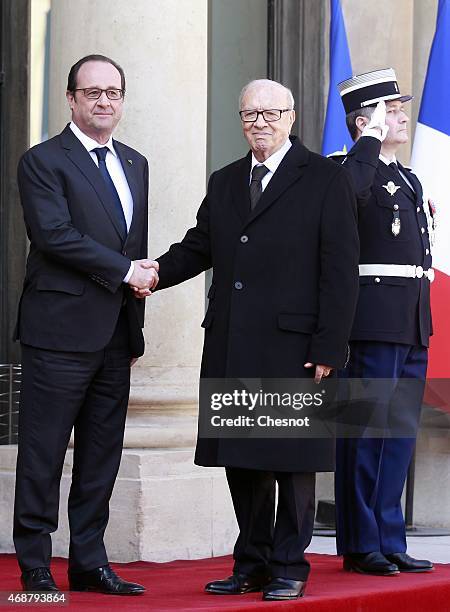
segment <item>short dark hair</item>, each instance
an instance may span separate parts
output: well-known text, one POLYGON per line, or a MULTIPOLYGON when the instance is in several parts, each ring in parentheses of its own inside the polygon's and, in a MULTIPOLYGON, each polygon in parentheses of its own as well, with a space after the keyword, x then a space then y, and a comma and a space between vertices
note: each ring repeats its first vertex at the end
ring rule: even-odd
POLYGON ((96 61, 108 63, 114 66, 118 71, 121 77, 121 88, 123 92, 123 95, 125 95, 125 75, 123 70, 121 66, 113 60, 103 55, 97 54, 91 54, 82 58, 75 63, 71 68, 68 75, 67 91, 74 92, 77 87, 77 77, 79 70, 83 64, 92 61, 96 61))
POLYGON ((364 117, 370 119, 374 110, 375 106, 369 106, 358 109, 351 112, 346 115, 346 123, 351 137, 354 142, 357 138, 358 134, 358 129, 356 123, 357 117, 364 117))

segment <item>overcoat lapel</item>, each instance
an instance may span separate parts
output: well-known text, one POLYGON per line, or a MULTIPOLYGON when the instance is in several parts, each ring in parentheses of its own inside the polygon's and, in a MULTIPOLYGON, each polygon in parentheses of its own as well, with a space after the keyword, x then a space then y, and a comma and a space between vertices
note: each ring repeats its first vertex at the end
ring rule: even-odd
POLYGON ((245 223, 248 219, 250 208, 250 194, 249 185, 251 161, 251 152, 245 158, 241 159, 235 168, 231 183, 232 197, 232 205, 243 223, 245 223))
POLYGON ((96 192, 100 201, 118 234, 122 241, 123 237, 120 223, 117 216, 108 188, 100 173, 98 168, 87 151, 73 133, 68 125, 61 134, 61 143, 66 152, 67 157, 74 163, 83 174, 92 186, 96 192))
POLYGON ((293 139, 292 146, 286 154, 269 182, 258 203, 248 218, 248 223, 250 223, 264 212, 268 208, 290 187, 301 178, 305 171, 309 160, 309 152, 300 142, 297 138, 293 139))

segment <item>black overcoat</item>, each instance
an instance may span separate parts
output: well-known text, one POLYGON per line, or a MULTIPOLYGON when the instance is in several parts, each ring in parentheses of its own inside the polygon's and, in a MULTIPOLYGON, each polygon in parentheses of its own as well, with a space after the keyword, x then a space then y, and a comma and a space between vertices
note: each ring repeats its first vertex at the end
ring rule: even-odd
MULTIPOLYGON (((249 185, 251 154, 212 174, 209 181, 207 194, 197 214, 197 224, 187 232, 184 238, 158 259, 160 266, 160 289, 174 285, 213 267, 213 277, 209 295, 209 304, 204 321, 205 335, 201 372, 203 378, 287 378, 311 376, 311 371, 303 368, 305 361, 339 367, 344 365, 357 296, 359 247, 356 216, 356 199, 345 169, 306 149, 295 137, 292 145, 271 179, 255 209, 250 213, 249 185)), ((328 439, 279 439, 239 440, 198 438, 195 463, 207 466, 229 466, 282 471, 332 471, 334 464, 334 442, 328 439)))

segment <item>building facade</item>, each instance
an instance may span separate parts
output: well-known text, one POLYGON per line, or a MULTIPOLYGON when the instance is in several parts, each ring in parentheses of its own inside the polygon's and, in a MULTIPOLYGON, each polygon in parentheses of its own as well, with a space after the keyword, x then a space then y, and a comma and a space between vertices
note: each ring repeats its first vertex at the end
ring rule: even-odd
MULTIPOLYGON (((124 67, 127 79, 125 114, 116 135, 148 157, 150 169, 149 256, 156 257, 191 226, 204 194, 209 173, 247 152, 237 114, 239 89, 252 78, 274 78, 290 86, 296 99, 297 119, 294 130, 309 148, 320 151, 328 85, 329 0, 79 0, 1 0, 0 137, 0 287, 0 364, 19 362, 18 348, 10 341, 23 274, 27 245, 14 177, 18 157, 31 144, 59 132, 70 119, 65 94, 68 69, 79 57, 94 52, 112 57, 124 67)), ((112 502, 107 540, 112 560, 121 561, 206 557, 230 552, 237 528, 222 469, 195 468, 192 461, 196 429, 197 387, 202 341, 201 322, 205 307, 207 279, 200 277, 148 299, 145 327, 146 352, 133 369, 132 388, 122 464, 112 502)), ((402 88, 417 95, 411 106, 413 125, 417 115, 436 16, 437 0, 384 0, 363 4, 358 0, 342 0, 354 73, 394 66, 402 88)), ((14 480, 15 445, 0 445, 0 551, 12 551, 12 503, 14 480)), ((426 438, 422 463, 418 462, 416 502, 417 520, 429 522, 436 517, 424 501, 433 496, 420 485, 420 470, 444 469, 433 460, 433 453, 443 453, 426 438)), ((64 500, 69 487, 71 454, 69 450, 62 487, 61 526, 54 539, 54 554, 66 555, 68 538, 64 500)), ((332 497, 332 475, 319 477, 318 498, 332 497)), ((411 149, 405 147, 400 158, 407 163, 411 149)), ((450 516, 434 520, 434 524, 450 524, 450 516)))

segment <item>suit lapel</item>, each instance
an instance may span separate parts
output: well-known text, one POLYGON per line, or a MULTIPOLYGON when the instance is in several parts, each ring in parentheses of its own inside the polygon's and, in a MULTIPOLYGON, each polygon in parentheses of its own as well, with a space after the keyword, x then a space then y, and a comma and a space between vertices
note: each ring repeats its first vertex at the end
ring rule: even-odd
POLYGON ((61 134, 61 139, 62 145, 66 152, 67 157, 76 165, 92 186, 96 192, 100 201, 118 234, 122 241, 123 237, 121 227, 114 208, 108 188, 100 173, 98 168, 88 152, 85 148, 72 132, 69 126, 67 126, 61 134))
MULTIPOLYGON (((396 186, 400 186, 402 193, 415 203, 416 195, 407 184, 401 176, 399 177, 395 171, 380 160, 379 163, 378 170, 383 177, 388 181, 392 181, 396 186)), ((399 168, 404 172, 403 167, 399 165, 399 168)))
POLYGON ((422 202, 423 196, 422 186, 421 186, 420 182, 413 172, 404 168, 399 162, 398 164, 399 168, 403 174, 407 177, 413 188, 415 193, 415 197, 416 201, 422 202))
POLYGON ((248 224, 259 216, 277 200, 289 187, 300 179, 304 173, 309 160, 309 153, 306 147, 303 146, 297 138, 293 139, 292 147, 288 151, 275 172, 261 196, 260 200, 248 218, 248 224))
POLYGON ((139 186, 137 174, 137 160, 132 158, 133 157, 129 150, 125 151, 125 147, 119 142, 114 140, 114 147, 117 153, 124 171, 132 196, 133 202, 133 211, 132 220, 127 237, 131 234, 142 215, 143 209, 143 203, 139 186))

